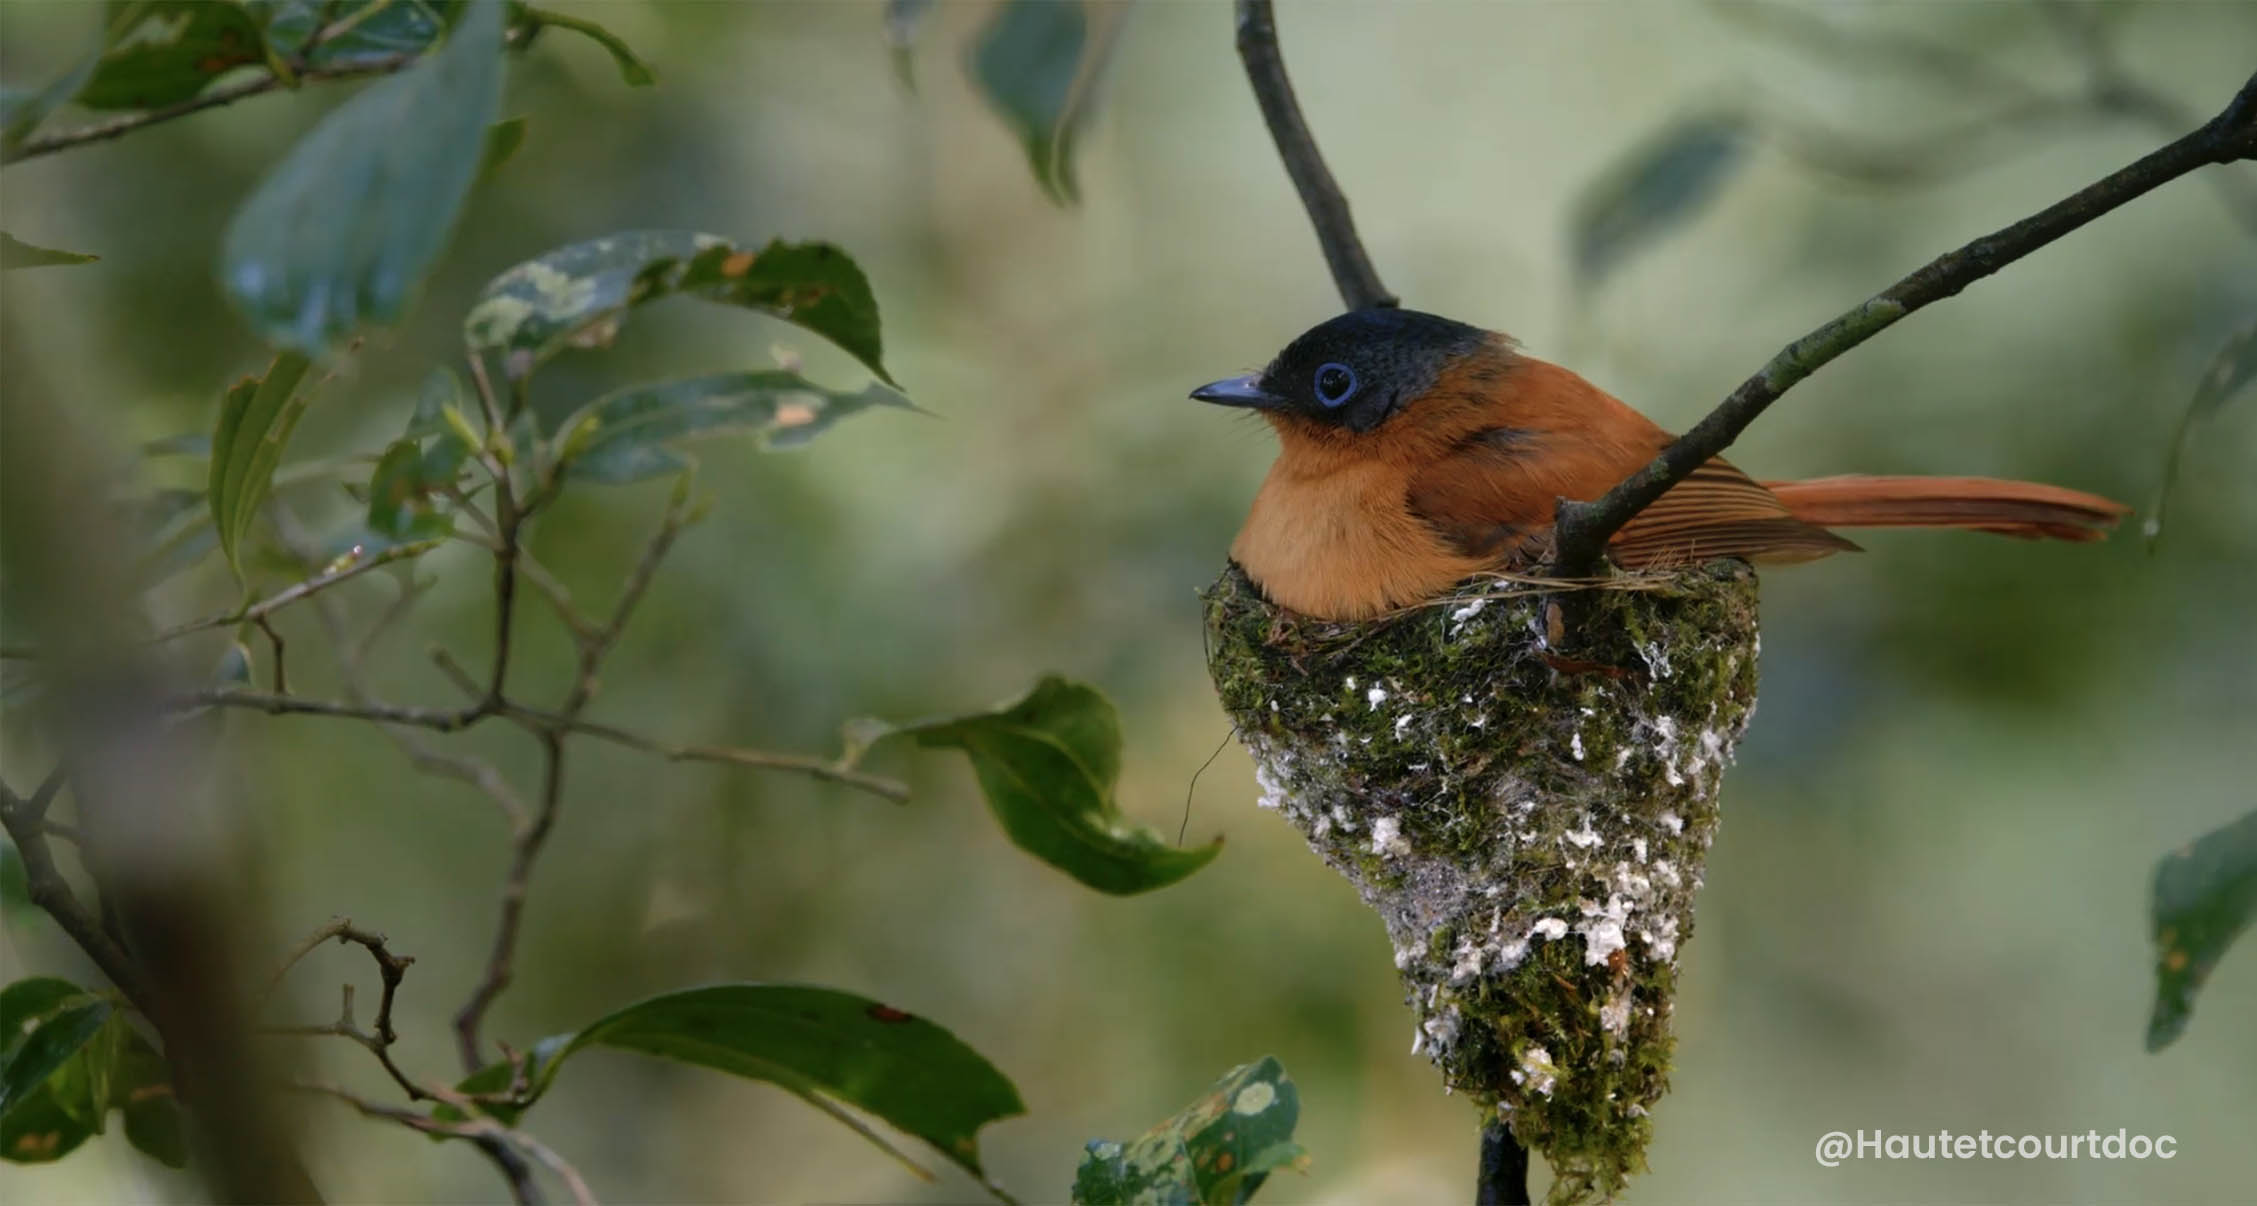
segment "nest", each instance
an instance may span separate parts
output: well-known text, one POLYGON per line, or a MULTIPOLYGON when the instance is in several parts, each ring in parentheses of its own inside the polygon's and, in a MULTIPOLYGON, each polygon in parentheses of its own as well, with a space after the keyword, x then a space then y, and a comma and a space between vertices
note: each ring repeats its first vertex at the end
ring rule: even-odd
POLYGON ((1205 594, 1210 674, 1257 769, 1263 805, 1286 817, 1384 920, 1416 1020, 1413 1048, 1440 1068, 1447 1086, 1501 1117, 1523 1145, 1543 1153, 1554 1172, 1553 1203, 1612 1197, 1644 1163, 1650 1109, 1668 1086, 1677 956, 1693 930, 1693 900, 1718 821, 1717 787, 1755 704, 1758 639, 1754 575, 1743 563, 1718 562, 1672 574, 1626 577, 1567 594, 1527 580, 1479 581, 1454 598, 1368 622, 1317 622, 1268 603, 1235 565, 1205 594))

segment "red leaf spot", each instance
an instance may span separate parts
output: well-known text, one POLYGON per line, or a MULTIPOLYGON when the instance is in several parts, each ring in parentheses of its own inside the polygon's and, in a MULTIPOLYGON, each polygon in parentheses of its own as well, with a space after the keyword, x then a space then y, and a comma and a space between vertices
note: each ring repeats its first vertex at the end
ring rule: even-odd
POLYGON ((912 1020, 914 1015, 883 1004, 872 1004, 866 1012, 871 1018, 882 1023, 897 1024, 912 1020))

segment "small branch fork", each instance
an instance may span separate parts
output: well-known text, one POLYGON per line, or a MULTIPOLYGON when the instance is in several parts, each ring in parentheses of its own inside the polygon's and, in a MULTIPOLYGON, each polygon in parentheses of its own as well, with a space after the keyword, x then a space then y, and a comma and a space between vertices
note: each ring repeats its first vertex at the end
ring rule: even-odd
MULTIPOLYGON (((389 1050, 398 1037, 392 1020, 397 991, 413 958, 392 953, 384 936, 356 927, 349 919, 337 918, 312 933, 291 952, 272 975, 261 1000, 261 1010, 272 1001, 288 972, 320 945, 331 940, 363 946, 377 965, 382 990, 371 1030, 362 1030, 355 1017, 353 984, 343 984, 340 1018, 328 1024, 271 1026, 262 1032, 277 1036, 343 1037, 369 1051, 411 1102, 436 1101, 453 1107, 463 1117, 450 1121, 416 1109, 376 1102, 335 1086, 297 1082, 287 1085, 290 1090, 334 1098, 349 1104, 365 1116, 394 1122, 426 1134, 468 1140, 498 1167, 517 1203, 539 1203, 540 1196, 522 1152, 552 1170, 566 1185, 576 1204, 591 1206, 594 1200, 579 1172, 535 1138, 481 1113, 476 1106, 486 1097, 462 1093, 440 1084, 420 1082, 406 1074, 392 1058, 389 1050)), ((506 1097, 515 1098, 523 1084, 523 1062, 506 1097)))
POLYGON ((1561 499, 1556 512, 1556 552, 1550 571, 1557 577, 1582 578, 1597 573, 1607 541, 1641 510, 1726 447, 1788 389, 1817 370, 1921 307, 1954 296, 1974 283, 2162 185, 2202 167, 2257 157, 2257 76, 2252 76, 2226 108, 2198 129, 2043 210, 1941 256, 1851 310, 1790 343, 1698 423, 1643 468, 1593 503, 1561 499))

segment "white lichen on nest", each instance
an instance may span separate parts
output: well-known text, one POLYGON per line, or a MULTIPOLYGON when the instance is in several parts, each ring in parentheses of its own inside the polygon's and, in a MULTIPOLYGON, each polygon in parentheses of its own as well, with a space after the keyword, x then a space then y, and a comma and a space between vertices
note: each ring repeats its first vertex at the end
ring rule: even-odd
POLYGON ((1544 1152, 1558 1177, 1555 1201, 1612 1195, 1642 1162, 1650 1108, 1666 1084, 1676 955, 1692 929, 1692 899, 1716 821, 1717 785, 1754 702, 1754 586, 1745 568, 1726 564, 1689 571, 1670 588, 1595 592, 1576 599, 1563 623, 1550 596, 1489 597, 1479 608, 1460 601, 1365 624, 1320 624, 1267 605, 1234 568, 1208 594, 1211 670, 1257 768, 1263 806, 1277 809, 1383 918, 1416 1018, 1416 1049, 1439 1066, 1449 1087, 1506 1116, 1521 1141, 1544 1152))

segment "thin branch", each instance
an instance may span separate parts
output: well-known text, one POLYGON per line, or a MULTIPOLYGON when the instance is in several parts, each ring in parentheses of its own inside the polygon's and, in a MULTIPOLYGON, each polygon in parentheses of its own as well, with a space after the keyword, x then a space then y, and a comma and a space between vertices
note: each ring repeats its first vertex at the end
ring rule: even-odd
POLYGON ((501 705, 484 702, 460 709, 443 709, 338 701, 229 688, 207 688, 173 695, 166 703, 171 710, 187 710, 204 707, 227 707, 260 711, 275 715, 314 715, 363 720, 421 728, 448 733, 464 730, 487 716, 499 714, 501 705))
POLYGON ((149 991, 138 966, 95 916, 86 909, 55 864, 48 841, 49 835, 43 814, 61 777, 59 770, 28 800, 0 784, 0 823, 15 846, 25 869, 27 893, 32 903, 51 916, 66 933, 125 996, 146 1013, 150 999, 149 991))
MULTIPOLYGON (((270 72, 236 84, 212 88, 190 99, 160 108, 144 111, 29 140, 0 157, 0 166, 121 137, 139 130, 287 87, 284 80, 270 72)), ((391 74, 416 61, 421 51, 401 53, 346 66, 318 69, 299 67, 296 73, 299 81, 328 81, 391 74)))
MULTIPOLYGON (((866 791, 898 803, 910 799, 908 787, 899 781, 858 771, 846 762, 807 756, 729 747, 669 743, 598 722, 572 720, 566 730, 648 752, 673 761, 714 762, 750 768, 793 772, 866 791)), ((547 719, 536 712, 534 720, 547 719)))
POLYGON ((165 630, 150 639, 153 644, 197 632, 261 621, 285 607, 382 566, 420 555, 439 545, 437 540, 395 546, 352 560, 341 566, 290 586, 274 595, 226 614, 188 622, 165 630))
POLYGON ((1531 1199, 1528 1187, 1529 1153, 1514 1137, 1506 1123, 1492 1115, 1485 1123, 1482 1133, 1475 1201, 1477 1206, 1529 1206, 1531 1199))
POLYGON ((318 1026, 269 1027, 267 1033, 348 1038, 370 1052, 411 1101, 434 1099, 439 1095, 414 1081, 392 1059, 389 1048, 399 1040, 392 1019, 397 990, 414 958, 392 954, 383 935, 356 928, 348 918, 337 918, 314 932, 289 955, 272 976, 260 1000, 260 1010, 274 997, 287 973, 318 945, 331 939, 363 946, 376 962, 380 977, 380 1000, 371 1031, 361 1030, 354 1016, 354 995, 351 983, 343 985, 341 1013, 335 1022, 318 1026))
POLYGON ((504 885, 499 920, 483 978, 454 1020, 458 1049, 467 1074, 484 1066, 479 1034, 485 1013, 513 979, 514 958, 531 871, 554 824, 561 802, 564 767, 562 733, 553 729, 540 734, 543 759, 543 784, 539 807, 531 824, 518 833, 504 885))
POLYGON ((1273 141, 1311 219, 1331 273, 1348 310, 1396 306, 1399 300, 1383 286, 1357 235, 1346 199, 1325 165, 1297 101, 1281 57, 1271 0, 1236 0, 1236 45, 1273 141))
POLYGON ((595 1206, 583 1178, 551 1150, 522 1132, 502 1126, 490 1118, 474 1115, 461 1122, 444 1121, 417 1110, 375 1102, 333 1085, 310 1082, 292 1082, 284 1087, 293 1091, 330 1098, 347 1104, 366 1117, 389 1121, 432 1136, 463 1139, 473 1143, 502 1171, 514 1201, 523 1206, 540 1203, 540 1194, 531 1179, 530 1169, 514 1149, 525 1150, 559 1173, 579 1206, 595 1206))
POLYGON ((2201 167, 2257 157, 2257 76, 2252 76, 2228 106, 2202 127, 2038 213, 1941 256, 1855 308, 1794 341, 1651 462, 1594 502, 1561 499, 1557 510, 1555 555, 1550 572, 1563 577, 1584 577, 1596 572, 1608 540, 1642 509, 1722 450, 1793 385, 1915 310, 1957 294, 1970 285, 2158 187, 2201 167))

